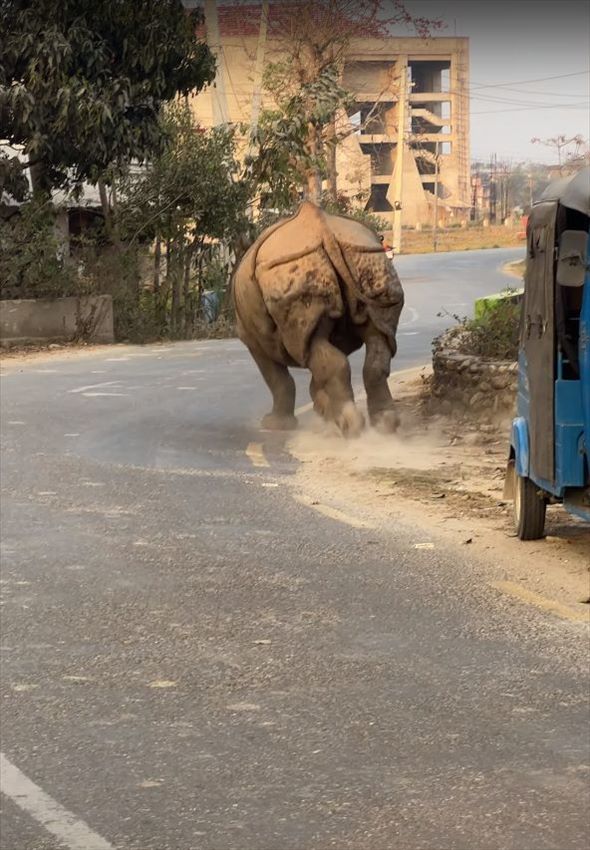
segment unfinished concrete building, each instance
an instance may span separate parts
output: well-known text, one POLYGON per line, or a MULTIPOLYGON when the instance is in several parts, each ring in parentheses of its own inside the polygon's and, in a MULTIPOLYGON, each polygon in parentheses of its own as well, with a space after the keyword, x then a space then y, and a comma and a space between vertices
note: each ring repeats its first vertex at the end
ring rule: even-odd
MULTIPOLYGON (((354 94, 355 106, 340 120, 349 123, 350 132, 337 151, 338 190, 386 218, 401 203, 402 226, 414 227, 433 223, 435 207, 439 221, 468 219, 470 204, 470 177, 468 92, 469 78, 469 42, 467 38, 366 38, 354 39, 349 46, 344 69, 344 86, 354 94)), ((280 46, 273 39, 273 15, 284 14, 284 7, 271 4, 267 27, 261 27, 261 7, 218 7, 206 38, 219 59, 216 85, 196 96, 194 106, 199 122, 205 126, 223 122, 255 123, 260 105, 272 105, 269 95, 261 91, 261 75, 265 62, 276 60, 280 46)))

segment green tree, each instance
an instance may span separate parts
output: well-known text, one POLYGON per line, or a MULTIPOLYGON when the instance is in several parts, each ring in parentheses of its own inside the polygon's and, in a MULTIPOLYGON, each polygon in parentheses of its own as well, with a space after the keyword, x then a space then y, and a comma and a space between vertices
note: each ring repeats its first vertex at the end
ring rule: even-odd
POLYGON ((49 203, 33 200, 24 204, 6 220, 2 221, 0 232, 0 298, 49 297, 56 294, 76 294, 76 277, 64 251, 55 229, 55 217, 49 203))
POLYGON ((337 143, 339 135, 333 134, 329 142, 324 143, 322 137, 324 131, 338 110, 350 104, 350 94, 341 86, 338 68, 332 64, 322 69, 316 78, 297 87, 284 85, 288 74, 288 62, 270 64, 265 77, 265 87, 268 91, 283 92, 282 96, 275 94, 276 108, 263 111, 251 138, 252 153, 246 160, 246 169, 250 179, 258 183, 266 206, 282 209, 290 207, 304 190, 317 202, 321 192, 321 180, 327 173, 326 148, 337 143))
POLYGON ((353 97, 342 85, 342 74, 348 49, 352 40, 359 37, 387 37, 398 24, 411 24, 422 38, 441 25, 439 21, 433 21, 411 15, 403 0, 295 0, 272 21, 271 35, 275 49, 281 56, 281 60, 268 64, 264 87, 275 100, 276 108, 261 114, 258 127, 254 131, 251 166, 261 181, 267 184, 271 198, 282 199, 303 189, 305 195, 318 204, 321 198, 322 179, 327 178, 329 194, 335 203, 337 197, 335 149, 342 136, 337 128, 337 116, 351 105, 353 97))
POLYGON ((0 137, 13 146, 22 147, 31 169, 34 190, 46 193, 57 187, 67 187, 85 180, 95 182, 111 164, 121 165, 132 160, 143 161, 162 152, 165 141, 159 120, 161 104, 181 94, 200 89, 214 78, 214 58, 206 45, 196 39, 195 28, 200 19, 200 11, 187 12, 179 0, 0 0, 0 137))
MULTIPOLYGON (((118 184, 117 228, 128 251, 141 243, 154 245, 152 276, 146 288, 146 309, 152 309, 159 333, 169 332, 174 336, 191 336, 201 313, 203 291, 211 281, 212 274, 224 278, 217 261, 225 246, 235 246, 249 226, 246 213, 253 187, 249 181, 241 179, 234 131, 226 126, 205 131, 196 125, 190 107, 183 102, 167 107, 163 121, 170 142, 165 151, 139 171, 131 171, 118 184)), ((230 274, 226 263, 225 282, 230 274)))

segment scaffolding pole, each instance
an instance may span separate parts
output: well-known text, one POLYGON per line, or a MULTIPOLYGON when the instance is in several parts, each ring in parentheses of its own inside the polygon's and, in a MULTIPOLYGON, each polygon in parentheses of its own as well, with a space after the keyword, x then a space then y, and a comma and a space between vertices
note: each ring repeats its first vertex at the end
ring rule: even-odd
POLYGON ((262 4, 258 41, 257 48, 252 101, 250 123, 250 132, 251 138, 257 128, 261 108, 262 88, 265 55, 267 35, 269 10, 269 4, 268 0, 264 0, 262 4))
POLYGON ((225 83, 225 63, 219 28, 217 4, 216 0, 204 0, 204 10, 207 44, 215 57, 217 65, 215 80, 211 88, 212 110, 212 125, 217 126, 229 123, 229 116, 225 83))
POLYGON ((406 144, 406 128, 408 109, 408 76, 407 56, 402 56, 399 61, 398 125, 396 157, 396 162, 393 177, 393 197, 392 238, 394 254, 400 253, 402 246, 402 219, 404 159, 406 144))

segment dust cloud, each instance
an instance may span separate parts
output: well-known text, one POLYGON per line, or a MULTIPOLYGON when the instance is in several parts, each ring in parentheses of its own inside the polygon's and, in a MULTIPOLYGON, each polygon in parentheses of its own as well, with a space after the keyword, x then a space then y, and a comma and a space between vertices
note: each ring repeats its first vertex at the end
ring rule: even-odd
POLYGON ((443 467, 448 460, 445 450, 448 446, 448 437, 436 421, 427 423, 414 421, 412 417, 403 416, 396 434, 383 434, 372 428, 367 428, 358 439, 345 439, 335 425, 331 425, 316 417, 301 427, 289 444, 289 450, 300 462, 307 463, 327 461, 336 462, 351 472, 361 472, 373 469, 386 469, 431 470, 443 467))

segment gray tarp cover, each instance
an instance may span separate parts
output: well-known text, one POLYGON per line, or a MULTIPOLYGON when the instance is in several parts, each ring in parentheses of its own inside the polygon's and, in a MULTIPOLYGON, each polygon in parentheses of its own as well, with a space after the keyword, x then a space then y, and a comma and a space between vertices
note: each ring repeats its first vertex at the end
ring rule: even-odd
POLYGON ((530 456, 531 470, 535 478, 542 478, 550 482, 554 482, 554 369, 555 353, 554 348, 555 330, 553 272, 556 217, 558 206, 554 201, 534 205, 528 222, 527 249, 527 262, 525 276, 525 289, 521 330, 521 344, 526 356, 530 403, 529 414, 530 456))
POLYGON ((545 190, 540 198, 540 202, 558 201, 561 205, 578 211, 590 217, 590 167, 585 167, 575 174, 560 179, 550 184, 545 190))
POLYGON ((574 174, 556 181, 549 185, 531 211, 527 231, 527 260, 521 331, 521 345, 526 355, 530 402, 529 413, 530 461, 533 476, 554 482, 554 391, 555 369, 555 314, 554 253, 558 207, 566 207, 590 216, 590 166, 574 174))

